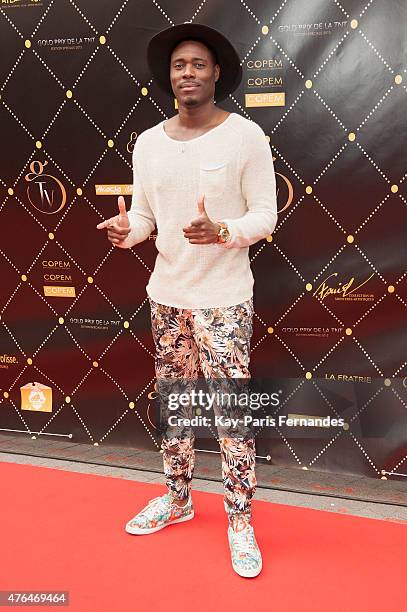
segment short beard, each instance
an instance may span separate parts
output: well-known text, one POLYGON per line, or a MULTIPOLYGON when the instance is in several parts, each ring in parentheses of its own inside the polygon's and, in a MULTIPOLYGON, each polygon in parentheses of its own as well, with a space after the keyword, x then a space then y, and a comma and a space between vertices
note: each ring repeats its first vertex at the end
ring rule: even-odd
POLYGON ((186 98, 184 101, 184 106, 191 107, 195 106, 199 104, 199 100, 196 99, 196 98, 190 97, 192 98, 186 98))

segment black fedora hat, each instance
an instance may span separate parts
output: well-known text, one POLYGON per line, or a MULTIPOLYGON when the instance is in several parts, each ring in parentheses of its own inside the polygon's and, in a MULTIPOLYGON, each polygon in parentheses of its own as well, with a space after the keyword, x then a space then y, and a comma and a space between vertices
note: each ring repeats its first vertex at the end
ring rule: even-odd
POLYGON ((191 39, 200 41, 213 51, 220 67, 220 75, 215 87, 215 100, 218 102, 224 99, 239 86, 242 76, 242 69, 238 54, 229 40, 218 31, 208 26, 196 23, 183 23, 166 29, 156 34, 150 41, 147 48, 147 59, 150 69, 160 88, 171 95, 173 95, 169 74, 170 70, 170 57, 173 50, 183 40, 191 39))

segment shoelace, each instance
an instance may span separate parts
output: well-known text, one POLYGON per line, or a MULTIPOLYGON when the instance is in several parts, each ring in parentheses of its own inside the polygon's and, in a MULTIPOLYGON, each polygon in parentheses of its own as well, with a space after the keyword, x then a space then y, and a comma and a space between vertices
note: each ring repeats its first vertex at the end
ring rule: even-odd
POLYGON ((167 504, 165 500, 165 498, 159 496, 159 497, 154 498, 141 510, 140 514, 142 514, 146 516, 146 517, 150 519, 155 513, 157 509, 157 505, 160 510, 165 508, 166 510, 167 508, 167 504), (156 506, 155 502, 159 502, 156 506))
POLYGON ((254 534, 252 530, 247 528, 239 532, 233 532, 233 536, 232 541, 234 547, 238 553, 246 552, 249 550, 253 551, 256 550, 254 539, 254 534))

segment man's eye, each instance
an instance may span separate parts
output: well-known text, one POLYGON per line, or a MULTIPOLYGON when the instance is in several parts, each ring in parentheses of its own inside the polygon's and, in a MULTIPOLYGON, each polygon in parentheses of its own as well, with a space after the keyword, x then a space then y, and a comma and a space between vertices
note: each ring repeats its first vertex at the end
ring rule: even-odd
MULTIPOLYGON (((197 63, 196 62, 195 66, 202 68, 206 66, 202 63, 197 63)), ((183 64, 180 64, 178 63, 173 66, 177 69, 180 68, 182 68, 183 64)))

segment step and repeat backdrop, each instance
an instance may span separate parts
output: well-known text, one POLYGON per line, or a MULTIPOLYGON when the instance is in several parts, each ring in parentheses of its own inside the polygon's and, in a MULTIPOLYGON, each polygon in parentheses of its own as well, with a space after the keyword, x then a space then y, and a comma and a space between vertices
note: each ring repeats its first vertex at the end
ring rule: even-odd
MULTIPOLYGON (((145 288, 156 258, 155 236, 130 250, 114 249, 95 225, 117 212, 117 196, 122 194, 130 207, 132 190, 132 150, 140 133, 177 112, 173 98, 160 91, 148 70, 145 55, 149 38, 167 26, 189 21, 203 23, 221 30, 232 40, 242 60, 242 84, 221 106, 260 124, 273 152, 277 183, 279 218, 274 234, 249 249, 255 280, 255 313, 251 368, 253 377, 279 393, 279 405, 258 409, 264 424, 257 432, 257 461, 304 469, 398 478, 407 473, 407 270, 406 105, 407 100, 406 43, 402 24, 407 22, 407 5, 401 2, 266 0, 108 0, 0 0, 0 127, 2 154, 0 170, 0 388, 0 430, 37 439, 64 439, 89 445, 111 445, 160 451, 153 406, 156 394, 149 306, 145 288)), ((201 451, 218 449, 215 436, 198 438, 195 447, 201 451)))

